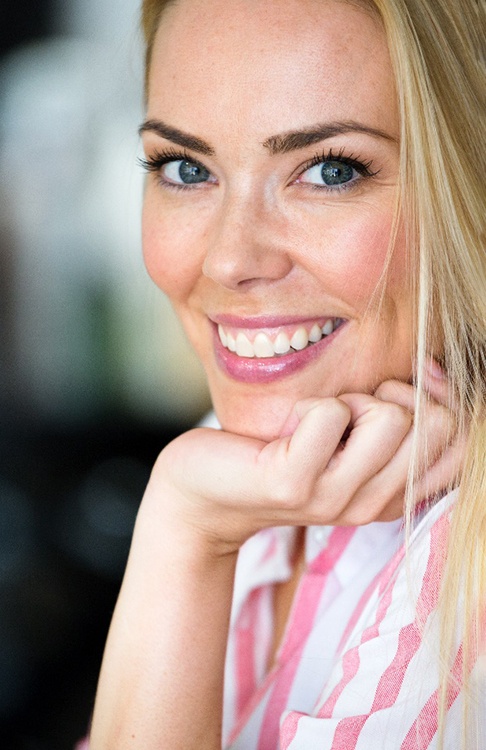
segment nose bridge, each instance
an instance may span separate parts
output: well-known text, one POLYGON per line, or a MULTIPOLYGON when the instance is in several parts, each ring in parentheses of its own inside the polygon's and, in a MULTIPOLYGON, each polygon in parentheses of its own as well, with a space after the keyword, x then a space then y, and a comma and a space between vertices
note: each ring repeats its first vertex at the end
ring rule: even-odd
POLYGON ((258 204, 259 191, 255 184, 248 180, 245 184, 241 184, 237 186, 228 188, 221 206, 218 225, 215 234, 216 242, 219 235, 225 241, 227 233, 230 237, 239 237, 243 240, 249 241, 257 225, 261 223, 261 213, 258 204))
POLYGON ((246 282, 253 281, 275 280, 284 276, 289 272, 291 265, 285 246, 280 240, 278 231, 277 208, 264 186, 258 184, 258 179, 250 179, 227 188, 218 210, 208 241, 203 270, 206 275, 225 287, 236 288, 246 282))

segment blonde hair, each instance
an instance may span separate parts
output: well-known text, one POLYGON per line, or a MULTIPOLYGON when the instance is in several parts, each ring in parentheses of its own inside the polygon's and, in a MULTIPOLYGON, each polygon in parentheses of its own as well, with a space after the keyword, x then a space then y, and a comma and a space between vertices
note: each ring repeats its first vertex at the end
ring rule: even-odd
MULTIPOLYGON (((407 231, 411 274, 416 300, 416 393, 415 446, 423 429, 422 415, 426 396, 422 388, 426 357, 432 353, 439 357, 450 382, 450 401, 457 415, 459 432, 468 433, 468 445, 458 498, 453 510, 439 598, 441 625, 440 653, 439 744, 442 748, 449 695, 454 686, 453 665, 457 652, 456 633, 462 633, 462 683, 466 697, 463 719, 463 745, 472 750, 475 737, 465 735, 480 710, 471 685, 470 671, 484 645, 486 604, 486 241, 485 218, 486 177, 486 93, 485 66, 486 12, 484 0, 344 0, 374 10, 382 19, 394 68, 401 122, 401 156, 400 213, 407 231)), ((175 0, 143 0, 142 25, 146 42, 146 84, 155 36, 163 10, 175 0)), ((412 461, 406 507, 409 528, 414 514, 413 487, 414 466, 418 464, 417 447, 412 461)))
POLYGON ((150 67, 154 42, 159 25, 162 12, 169 6, 175 2, 175 0, 142 0, 141 11, 141 26, 144 37, 145 45, 145 90, 147 94, 150 67))
MULTIPOLYGON (((458 430, 470 433, 458 499, 453 509, 439 602, 441 625, 440 653, 439 746, 443 746, 445 717, 449 695, 455 681, 453 666, 456 655, 456 632, 462 633, 462 681, 466 696, 463 718, 463 746, 470 748, 480 740, 467 733, 480 709, 469 679, 471 665, 476 662, 484 635, 486 576, 486 244, 485 219, 486 176, 485 125, 486 101, 484 42, 486 37, 485 8, 473 0, 373 0, 384 24, 396 77, 401 121, 401 209, 415 261, 413 270, 417 299, 417 364, 416 447, 422 426, 421 416, 425 397, 421 388, 426 355, 440 348, 440 357, 450 382, 450 401, 458 416, 458 430)), ((407 520, 409 525, 413 511, 412 488, 410 483, 407 501, 407 520)))

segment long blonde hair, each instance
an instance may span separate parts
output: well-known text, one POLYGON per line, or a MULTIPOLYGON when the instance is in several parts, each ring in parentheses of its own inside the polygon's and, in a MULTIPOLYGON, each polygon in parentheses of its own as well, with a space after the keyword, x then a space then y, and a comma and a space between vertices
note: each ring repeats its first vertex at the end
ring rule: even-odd
MULTIPOLYGON (((486 84, 485 67, 486 11, 484 0, 345 0, 371 9, 380 16, 386 34, 395 75, 401 122, 400 213, 407 230, 411 275, 416 301, 416 356, 417 360, 416 447, 423 427, 422 413, 426 396, 422 388, 426 357, 431 353, 438 355, 450 381, 450 401, 457 415, 459 430, 469 435, 458 500, 454 505, 442 579, 439 609, 441 616, 439 726, 439 744, 442 748, 449 692, 455 679, 452 668, 456 655, 456 632, 462 634, 462 682, 466 696, 463 725, 463 745, 472 750, 474 738, 465 734, 480 710, 469 680, 471 665, 477 660, 484 636, 486 605, 486 176, 486 84)), ((146 45, 146 84, 154 40, 163 10, 175 0, 142 0, 142 24, 146 45)), ((412 462, 405 511, 409 525, 414 514, 413 489, 414 466, 418 464, 417 447, 412 462)))
MULTIPOLYGON (((417 363, 416 446, 421 430, 424 395, 421 387, 426 356, 440 345, 440 356, 450 384, 450 401, 457 414, 459 431, 470 432, 458 499, 453 510, 439 603, 441 623, 440 647, 439 746, 443 746, 445 719, 449 693, 453 688, 456 632, 462 633, 462 681, 466 697, 463 718, 463 747, 472 748, 472 742, 480 742, 469 730, 481 711, 469 680, 471 665, 476 662, 484 635, 486 598, 486 237, 485 214, 486 190, 486 87, 484 47, 486 36, 485 7, 475 0, 372 0, 384 24, 395 73, 401 118, 401 208, 410 248, 417 303, 416 357, 417 363)), ((412 490, 409 486, 406 511, 409 524, 413 511, 412 490)))

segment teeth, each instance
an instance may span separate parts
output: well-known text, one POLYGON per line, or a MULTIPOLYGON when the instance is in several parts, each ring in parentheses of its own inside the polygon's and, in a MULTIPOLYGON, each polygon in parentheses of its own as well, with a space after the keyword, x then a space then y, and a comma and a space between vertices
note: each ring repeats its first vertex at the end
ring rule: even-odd
POLYGON ((220 324, 218 327, 218 331, 221 342, 226 348, 228 345, 228 338, 222 326, 220 324))
POLYGON ((275 340, 274 346, 274 350, 276 354, 285 354, 290 351, 291 346, 290 345, 290 341, 288 337, 284 332, 280 332, 277 336, 275 340))
POLYGON ((236 352, 238 356, 250 358, 255 356, 255 352, 251 343, 244 333, 239 332, 236 338, 236 352))
POLYGON ((332 320, 328 320, 324 326, 322 328, 322 333, 325 337, 326 336, 332 333, 334 329, 334 324, 332 320))
POLYGON ((273 357, 275 353, 274 347, 271 341, 265 333, 261 332, 256 335, 253 344, 253 348, 255 356, 261 358, 266 358, 273 357))
POLYGON ((314 324, 309 333, 308 337, 310 342, 315 343, 317 343, 322 337, 322 332, 320 327, 316 324, 314 324))
POLYGON ((321 328, 318 323, 314 323, 308 332, 304 325, 297 328, 290 339, 286 332, 280 331, 274 340, 265 332, 259 330, 252 341, 241 329, 236 336, 221 325, 218 326, 218 333, 222 345, 240 357, 249 358, 271 358, 277 355, 284 355, 293 350, 298 351, 305 349, 308 345, 319 342, 321 338, 329 335, 341 325, 342 319, 329 319, 321 328))
POLYGON ((292 337, 290 341, 291 347, 296 350, 301 350, 305 348, 308 344, 309 340, 308 333, 304 327, 300 327, 295 332, 292 337))

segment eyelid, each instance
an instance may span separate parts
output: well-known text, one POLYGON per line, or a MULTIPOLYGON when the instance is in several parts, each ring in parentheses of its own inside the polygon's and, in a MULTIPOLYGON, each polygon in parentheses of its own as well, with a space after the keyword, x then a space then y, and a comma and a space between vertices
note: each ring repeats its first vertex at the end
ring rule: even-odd
POLYGON ((173 182, 160 173, 164 166, 173 162, 185 161, 202 169, 208 173, 214 179, 213 173, 199 159, 195 158, 184 149, 177 150, 171 147, 160 150, 155 150, 143 158, 138 158, 138 163, 146 172, 155 174, 158 178, 159 183, 165 188, 176 190, 188 190, 201 189, 204 185, 213 184, 217 181, 212 179, 196 183, 173 182))
POLYGON ((324 152, 319 152, 299 167, 295 176, 291 178, 290 184, 295 184, 304 186, 319 193, 334 196, 347 192, 351 192, 363 186, 366 181, 378 175, 380 170, 373 171, 370 169, 372 165, 372 160, 363 160, 351 152, 349 155, 345 154, 345 148, 343 147, 335 154, 331 148, 324 152), (333 185, 329 185, 324 182, 321 183, 304 180, 303 177, 306 173, 317 166, 324 164, 326 162, 337 162, 349 166, 354 170, 355 174, 352 179, 342 183, 337 183, 333 185))
POLYGON ((363 160, 351 153, 347 156, 343 147, 335 154, 331 148, 323 152, 319 152, 306 162, 300 166, 295 179, 301 177, 305 172, 314 167, 325 162, 336 161, 346 164, 352 167, 363 177, 373 177, 377 175, 380 170, 373 171, 369 168, 373 165, 373 160, 363 160))
POLYGON ((139 157, 138 162, 144 169, 150 172, 158 171, 163 166, 168 163, 178 161, 187 161, 205 169, 209 172, 210 170, 201 162, 197 159, 191 156, 185 149, 179 150, 172 148, 166 148, 168 149, 155 150, 150 154, 144 157, 139 157))
MULTIPOLYGON (((338 185, 331 186, 319 185, 309 182, 308 184, 316 189, 325 190, 332 192, 350 188, 363 179, 375 177, 381 170, 371 171, 373 159, 363 160, 352 153, 346 154, 344 146, 335 154, 332 148, 317 153, 299 167, 291 178, 290 183, 299 182, 305 184, 305 181, 300 179, 305 173, 314 167, 327 161, 337 161, 350 166, 357 172, 360 178, 338 185)), ((158 174, 160 182, 165 186, 177 189, 192 189, 216 182, 216 179, 191 184, 172 182, 159 174, 164 165, 172 162, 187 161, 205 170, 214 178, 213 172, 199 160, 191 155, 185 148, 179 149, 171 147, 155 150, 144 158, 138 158, 138 163, 146 172, 158 174)))

